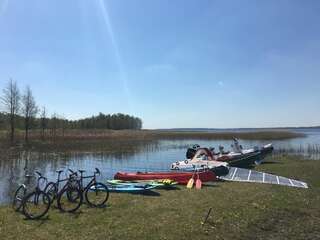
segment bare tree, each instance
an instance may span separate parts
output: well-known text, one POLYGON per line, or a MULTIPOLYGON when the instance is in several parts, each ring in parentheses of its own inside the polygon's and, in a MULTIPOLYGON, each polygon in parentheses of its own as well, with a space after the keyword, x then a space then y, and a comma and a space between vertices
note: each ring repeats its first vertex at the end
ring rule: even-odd
POLYGON ((60 121, 61 123, 60 127, 61 125, 62 134, 62 138, 64 138, 66 125, 66 119, 64 115, 63 114, 60 116, 60 121))
POLYGON ((47 128, 48 122, 47 116, 46 109, 44 106, 41 111, 40 118, 41 135, 42 140, 44 140, 45 134, 45 129, 47 128))
POLYGON ((51 117, 51 134, 53 138, 54 142, 56 138, 56 133, 58 125, 58 117, 57 113, 54 113, 51 117))
POLYGON ((29 130, 31 127, 32 120, 36 115, 38 111, 38 108, 35 101, 31 90, 29 86, 27 86, 24 94, 22 97, 22 112, 24 117, 25 135, 25 141, 28 142, 29 130))
POLYGON ((3 90, 3 95, 1 98, 2 101, 5 106, 5 110, 8 114, 9 112, 10 126, 10 138, 12 144, 14 140, 15 124, 16 116, 19 110, 20 104, 20 93, 16 82, 11 79, 10 80, 7 85, 3 90))

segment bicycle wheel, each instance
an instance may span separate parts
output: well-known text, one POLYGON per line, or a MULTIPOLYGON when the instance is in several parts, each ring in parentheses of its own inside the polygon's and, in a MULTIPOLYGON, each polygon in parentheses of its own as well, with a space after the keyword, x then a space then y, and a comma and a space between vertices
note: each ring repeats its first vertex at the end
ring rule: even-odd
POLYGON ((50 198, 50 202, 52 203, 55 199, 58 191, 56 183, 52 182, 49 182, 46 186, 44 190, 44 192, 48 194, 50 198))
POLYGON ((108 187, 105 184, 97 182, 95 183, 93 183, 88 186, 85 192, 85 197, 88 204, 95 207, 102 207, 107 201, 109 197, 109 191, 108 187))
POLYGON ((20 210, 22 205, 22 201, 26 193, 26 187, 23 185, 21 185, 16 191, 14 195, 13 202, 12 201, 12 206, 15 211, 19 211, 20 210))
MULTIPOLYGON (((74 191, 67 191, 67 197, 69 201, 74 202, 72 201, 76 201, 80 200, 77 198, 79 198, 79 194, 78 194, 74 191)), ((77 181, 72 181, 70 182, 69 183, 69 189, 71 189, 76 188, 80 190, 82 194, 83 190, 80 187, 80 183, 77 181)))
POLYGON ((81 205, 83 201, 82 193, 81 192, 78 188, 67 187, 61 191, 58 195, 57 199, 58 207, 61 211, 71 213, 76 211, 81 205), (71 196, 72 201, 69 200, 70 196, 71 196))
POLYGON ((51 202, 50 201, 50 197, 43 191, 34 191, 25 196, 22 203, 23 207, 23 213, 26 217, 28 219, 38 219, 44 216, 48 211, 50 207, 51 202))
POLYGON ((47 179, 44 177, 39 177, 37 181, 38 181, 38 186, 41 191, 44 191, 47 185, 47 179))

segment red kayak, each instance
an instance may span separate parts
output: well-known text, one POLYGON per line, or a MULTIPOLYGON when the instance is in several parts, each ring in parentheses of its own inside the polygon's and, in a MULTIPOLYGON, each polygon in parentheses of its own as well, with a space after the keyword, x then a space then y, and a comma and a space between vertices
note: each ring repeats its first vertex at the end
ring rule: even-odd
MULTIPOLYGON (((190 179, 192 178, 193 174, 193 172, 141 172, 131 173, 119 172, 115 174, 114 179, 122 180, 126 181, 143 180, 167 179, 170 179, 181 184, 187 184, 190 179)), ((200 172, 197 172, 194 177, 196 179, 198 175, 202 182, 215 181, 216 179, 216 175, 211 171, 204 171, 200 172)))

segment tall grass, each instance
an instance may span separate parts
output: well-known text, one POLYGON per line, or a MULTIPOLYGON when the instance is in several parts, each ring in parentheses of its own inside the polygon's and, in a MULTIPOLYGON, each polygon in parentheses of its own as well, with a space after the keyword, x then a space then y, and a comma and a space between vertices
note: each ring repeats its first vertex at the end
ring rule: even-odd
POLYGON ((275 154, 296 155, 299 155, 306 156, 313 159, 319 159, 320 157, 320 144, 310 144, 302 145, 301 143, 299 147, 295 147, 283 148, 285 147, 276 148, 274 151, 275 154))
MULTIPOLYGON (((297 133, 286 131, 268 131, 246 132, 191 132, 169 131, 147 130, 104 130, 96 129, 90 130, 64 129, 59 129, 54 131, 50 130, 46 130, 44 136, 44 140, 57 140, 66 139, 64 140, 72 139, 82 140, 99 139, 113 139, 117 138, 132 139, 218 139, 231 139, 234 137, 247 140, 278 140, 295 138, 300 137, 304 137, 305 135, 301 133, 297 133)), ((32 130, 29 134, 29 138, 35 140, 41 140, 42 138, 41 130, 32 130)), ((16 133, 16 139, 20 140, 24 138, 24 132, 18 130, 16 133)), ((0 138, 4 139, 8 138, 8 131, 0 131, 0 138)))

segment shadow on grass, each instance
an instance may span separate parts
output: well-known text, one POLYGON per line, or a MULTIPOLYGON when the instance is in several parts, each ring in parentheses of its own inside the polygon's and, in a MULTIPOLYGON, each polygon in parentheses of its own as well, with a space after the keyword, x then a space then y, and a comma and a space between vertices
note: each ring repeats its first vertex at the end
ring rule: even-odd
POLYGON ((169 191, 178 190, 182 190, 178 187, 173 186, 171 187, 163 188, 159 188, 159 190, 169 191))
POLYGON ((25 221, 39 223, 35 225, 37 226, 35 227, 39 227, 46 223, 50 220, 49 215, 46 216, 39 219, 30 219, 25 217, 24 220, 25 221))
POLYGON ((134 193, 134 192, 130 194, 136 194, 135 195, 139 194, 137 195, 149 196, 158 197, 162 195, 158 192, 152 191, 146 191, 142 192, 136 192, 134 193))
POLYGON ((220 180, 216 182, 207 182, 202 184, 203 187, 209 187, 210 188, 215 187, 219 187, 217 184, 217 182, 221 181, 220 180))
POLYGON ((261 162, 260 165, 264 165, 267 164, 265 165, 272 164, 284 164, 282 162, 274 161, 263 161, 265 162, 261 162))

